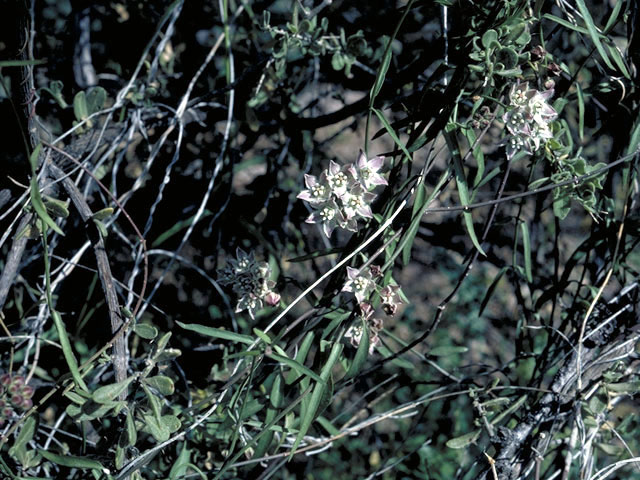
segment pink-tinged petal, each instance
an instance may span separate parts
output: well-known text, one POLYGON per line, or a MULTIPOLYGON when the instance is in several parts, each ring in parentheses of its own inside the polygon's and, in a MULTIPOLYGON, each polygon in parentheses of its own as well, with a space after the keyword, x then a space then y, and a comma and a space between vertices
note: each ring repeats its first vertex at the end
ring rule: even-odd
POLYGON ((271 306, 275 306, 279 304, 281 297, 280 295, 276 293, 271 291, 265 297, 265 301, 267 304, 271 306))
POLYGON ((545 101, 552 97, 554 94, 554 89, 550 89, 542 92, 539 92, 539 94, 545 101))
POLYGON ((349 279, 352 280, 356 279, 359 275, 359 270, 355 268, 347 266, 347 274, 349 279))
POLYGON ((372 218, 373 214, 371 209, 368 205, 364 205, 357 209, 358 214, 363 217, 368 218, 372 218))
POLYGON ((340 172, 340 167, 337 163, 332 160, 331 159, 329 166, 329 171, 331 175, 335 175, 340 172))
POLYGON ((304 174, 305 181, 305 185, 310 189, 311 188, 315 185, 317 184, 317 180, 315 176, 307 174, 304 174))
POLYGON ((325 223, 324 223, 322 228, 324 233, 327 237, 328 238, 330 238, 336 226, 335 224, 325 223))
POLYGON ((358 230, 357 220, 353 217, 346 220, 345 224, 340 226, 348 231, 357 232, 358 230))
POLYGON ((360 149, 357 162, 357 166, 361 169, 367 166, 367 158, 363 151, 361 150, 360 149))
POLYGON ((314 200, 309 190, 304 190, 298 194, 296 198, 310 202, 314 200))
POLYGON ((355 181, 356 180, 358 179, 358 173, 354 165, 352 164, 347 167, 348 174, 349 172, 355 181))
POLYGON ((371 184, 376 185, 388 185, 388 181, 383 177, 380 175, 374 175, 369 180, 371 184))
POLYGON ((304 222, 311 224, 317 223, 317 216, 315 213, 311 213, 304 222))
POLYGON ((376 171, 380 169, 383 165, 384 163, 385 157, 381 156, 377 156, 369 160, 369 166, 372 170, 376 171))

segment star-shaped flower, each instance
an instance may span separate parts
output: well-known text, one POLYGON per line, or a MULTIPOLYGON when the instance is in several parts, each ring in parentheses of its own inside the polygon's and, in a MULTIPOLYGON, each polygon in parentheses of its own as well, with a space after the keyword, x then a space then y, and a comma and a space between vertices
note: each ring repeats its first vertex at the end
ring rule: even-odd
POLYGON ((363 302, 375 287, 375 285, 368 272, 360 272, 357 268, 347 267, 347 273, 348 279, 341 291, 348 292, 353 292, 358 302, 363 302))
POLYGON ((348 169, 353 178, 361 182, 365 189, 369 190, 379 185, 388 185, 387 180, 378 172, 384 163, 384 157, 378 156, 368 159, 361 149, 357 162, 351 165, 348 169))
POLYGON ((301 192, 297 195, 297 198, 304 200, 312 204, 318 204, 326 202, 329 198, 331 194, 331 188, 327 181, 326 174, 323 172, 319 179, 312 175, 304 174, 306 189, 301 192))
POLYGON ((327 181, 332 193, 338 197, 342 197, 349 187, 349 179, 338 164, 331 159, 329 167, 326 174, 327 181))
POLYGON ((342 200, 344 207, 344 211, 346 219, 350 219, 358 215, 365 218, 372 218, 373 214, 371 209, 370 204, 377 195, 368 192, 357 183, 351 190, 343 195, 342 200))
POLYGON ((330 237, 334 229, 339 226, 344 228, 347 223, 346 219, 334 200, 331 200, 323 204, 318 205, 316 210, 311 213, 306 220, 306 223, 322 223, 322 227, 324 232, 327 237, 330 237))

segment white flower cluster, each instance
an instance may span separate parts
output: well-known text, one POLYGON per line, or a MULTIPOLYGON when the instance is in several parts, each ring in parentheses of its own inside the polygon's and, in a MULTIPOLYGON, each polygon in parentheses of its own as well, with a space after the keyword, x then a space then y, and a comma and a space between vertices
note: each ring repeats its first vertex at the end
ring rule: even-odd
MULTIPOLYGON (((361 303, 360 306, 361 314, 361 318, 367 324, 369 344, 368 353, 371 355, 374 351, 376 347, 380 345, 379 333, 383 328, 383 320, 372 317, 374 312, 372 306, 366 303, 361 303)), ((362 323, 350 326, 348 330, 345 332, 344 337, 348 339, 353 347, 357 348, 362 340, 364 332, 364 329, 362 323)))
POLYGON ((509 95, 511 108, 503 115, 503 120, 510 135, 505 139, 507 159, 511 160, 519 151, 523 151, 530 155, 537 151, 546 141, 553 137, 549 124, 557 117, 557 112, 547 103, 554 93, 552 89, 540 92, 534 89, 530 89, 527 82, 513 86, 509 95))
POLYGON ((280 302, 280 295, 271 290, 275 285, 274 281, 270 280, 271 274, 271 269, 268 263, 256 261, 253 251, 248 254, 238 247, 236 253, 236 259, 230 259, 225 267, 218 272, 218 280, 221 284, 230 286, 238 298, 236 312, 247 310, 252 319, 255 318, 255 312, 263 307, 263 303, 274 306, 280 302))
POLYGON ((357 162, 341 168, 337 163, 331 160, 329 168, 323 171, 319 178, 312 175, 305 174, 305 184, 307 188, 296 197, 309 203, 314 210, 305 221, 309 223, 322 223, 323 231, 329 238, 336 227, 340 227, 350 231, 357 231, 357 217, 372 218, 370 204, 377 195, 369 192, 379 185, 387 185, 387 180, 378 172, 384 163, 384 157, 378 156, 368 160, 361 150, 357 162))
POLYGON ((371 293, 375 291, 380 297, 384 311, 391 316, 395 315, 399 304, 403 303, 399 295, 399 291, 400 287, 396 285, 388 285, 382 289, 376 282, 376 278, 381 277, 382 273, 379 266, 373 265, 363 272, 356 268, 351 267, 347 267, 347 275, 348 279, 345 283, 342 289, 343 292, 349 292, 353 293, 357 301, 361 304, 367 300, 371 293))

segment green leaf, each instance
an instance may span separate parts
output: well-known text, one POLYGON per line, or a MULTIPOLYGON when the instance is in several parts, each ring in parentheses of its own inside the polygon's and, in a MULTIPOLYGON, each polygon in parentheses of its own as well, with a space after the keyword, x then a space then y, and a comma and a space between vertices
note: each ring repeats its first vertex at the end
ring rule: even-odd
POLYGON ((174 433, 180 429, 182 423, 177 416, 168 414, 170 415, 162 415, 161 421, 164 425, 169 431, 170 433, 174 433))
POLYGON ((66 454, 64 455, 58 455, 42 449, 38 449, 38 452, 46 459, 58 465, 59 465, 71 468, 86 469, 90 469, 104 471, 105 467, 101 463, 96 460, 91 459, 87 457, 79 457, 66 454))
POLYGON ((145 384, 155 389, 163 395, 166 396, 172 395, 174 393, 175 389, 174 383, 172 379, 166 376, 159 375, 144 379, 145 384))
POLYGON ((567 28, 583 34, 589 34, 588 30, 584 28, 573 24, 563 19, 553 15, 549 14, 544 14, 543 17, 544 18, 552 21, 567 28))
POLYGON ((343 69, 345 65, 345 61, 343 55, 338 51, 337 51, 332 55, 331 62, 332 68, 337 71, 339 71, 343 69))
MULTIPOLYGON (((314 333, 311 331, 307 333, 302 342, 295 357, 295 361, 299 364, 303 364, 305 361, 308 353, 313 342, 314 337, 314 333)), ((286 384, 289 385, 299 378, 301 374, 296 370, 292 369, 289 373, 286 378, 286 384)))
POLYGON ((80 91, 75 95, 73 104, 75 117, 78 121, 82 121, 88 117, 88 110, 87 106, 86 95, 84 91, 80 91))
POLYGON ((284 393, 283 377, 280 373, 276 373, 272 386, 269 399, 272 406, 277 409, 283 407, 284 393))
POLYGON ((255 328, 254 327, 253 331, 265 344, 270 345, 272 344, 272 340, 267 333, 266 333, 259 329, 255 328))
MULTIPOLYGON (((49 215, 40 195, 37 177, 34 172, 31 178, 30 185, 30 195, 31 203, 38 217, 48 226, 57 233, 64 236, 63 232, 49 215)), ((39 152, 40 144, 31 156, 32 159, 37 157, 36 152, 39 152)), ((32 164, 33 166, 33 159, 32 164)))
POLYGON ((453 449, 459 449, 464 448, 471 444, 475 443, 479 437, 481 433, 481 428, 458 437, 452 438, 446 442, 446 446, 453 449))
POLYGON ((606 46, 620 72, 628 79, 632 78, 631 77, 625 61, 621 55, 615 44, 612 45, 606 44, 606 46))
POLYGON ((134 325, 133 330, 137 335, 144 339, 151 340, 155 338, 158 334, 158 330, 154 326, 144 323, 141 323, 134 325))
POLYGON ((391 38, 387 39, 387 43, 388 41, 382 62, 377 72, 376 78, 373 86, 370 92, 370 105, 373 105, 374 100, 378 95, 384 83, 385 78, 389 68, 392 56, 392 51, 391 47, 392 39, 391 38))
POLYGON ((492 29, 488 29, 483 35, 481 40, 482 44, 485 49, 490 49, 495 47, 499 47, 500 45, 498 41, 498 35, 496 31, 492 29))
POLYGON ((242 343, 249 345, 253 343, 254 341, 253 337, 224 330, 197 324, 187 324, 177 321, 176 323, 183 328, 206 336, 242 343))
POLYGON ((585 4, 584 0, 576 0, 576 5, 586 24, 588 34, 593 42, 601 57, 607 66, 613 70, 615 69, 608 56, 600 40, 600 34, 595 25, 592 17, 588 8, 585 4))
POLYGON ((107 218, 113 214, 114 210, 115 209, 111 207, 107 207, 100 210, 94 213, 93 212, 92 218, 95 220, 99 220, 101 221, 107 218))
POLYGON ((158 442, 163 442, 169 439, 171 433, 168 426, 161 420, 159 420, 152 414, 148 414, 141 416, 146 429, 155 439, 158 442))
POLYGON ((32 172, 32 175, 35 177, 38 166, 39 155, 42 147, 42 144, 39 143, 34 149, 32 153, 31 154, 29 159, 32 172))
POLYGON ((579 82, 575 83, 577 89, 578 109, 578 128, 579 138, 583 141, 584 135, 584 97, 582 89, 579 82))
POLYGON ((46 64, 46 60, 37 60, 8 60, 0 61, 0 68, 9 67, 20 67, 34 65, 39 65, 46 64))
POLYGON ((131 376, 123 381, 100 387, 93 392, 92 396, 92 400, 97 403, 102 404, 114 401, 121 393, 125 391, 131 382, 137 378, 135 376, 131 376))
POLYGON ((30 415, 25 421, 13 445, 9 450, 8 453, 15 458, 24 459, 27 452, 26 448, 28 444, 33 438, 36 430, 37 422, 37 417, 34 415, 30 415))
POLYGON ((335 342, 333 346, 326 364, 323 367, 320 376, 322 381, 316 384, 312 393, 309 403, 301 420, 298 434, 291 449, 290 459, 294 455, 302 439, 306 434, 315 418, 325 390, 327 381, 330 377, 331 371, 339 356, 343 347, 341 343, 335 342))
POLYGON ((382 113, 378 110, 372 107, 372 109, 396 144, 403 152, 408 160, 412 162, 412 158, 410 154, 403 143, 402 143, 394 130, 382 113))
POLYGON ((528 282, 531 283, 533 282, 532 275, 531 249, 530 240, 530 236, 527 223, 522 221, 520 225, 523 238, 523 249, 525 265, 525 272, 528 282))
POLYGON ((108 237, 108 231, 106 227, 102 221, 96 219, 92 219, 98 230, 103 239, 108 237))
POLYGON ((269 354, 265 355, 270 358, 286 365, 295 370, 302 375, 302 374, 314 379, 318 382, 323 382, 323 379, 317 374, 297 361, 292 359, 285 356, 274 353, 269 354))
POLYGON ((106 100, 106 90, 102 87, 99 86, 92 88, 86 96, 86 104, 89 116, 90 115, 97 112, 101 110, 106 100))
POLYGON ((481 316, 498 284, 500 280, 509 267, 506 266, 501 268, 501 269, 495 277, 488 289, 480 305, 478 316, 481 316))
POLYGON ((348 370, 344 378, 345 380, 356 376, 359 372, 366 361, 369 354, 369 347, 370 343, 368 322, 363 317, 362 322, 362 333, 355 357, 348 370))
POLYGON ((125 423, 126 429, 127 440, 129 446, 134 446, 137 441, 137 427, 136 429, 133 413, 131 410, 127 410, 125 423))
POLYGON ((77 361, 74 354, 63 322, 58 312, 52 309, 51 310, 52 318, 58 334, 60 344, 62 348, 65 359, 75 383, 83 390, 88 391, 88 388, 83 380, 79 370, 77 361))
POLYGON ((69 214, 68 208, 69 202, 62 201, 58 199, 45 195, 43 199, 46 209, 51 215, 62 218, 67 218, 69 214))
POLYGON ((468 351, 468 348, 463 346, 440 346, 432 349, 428 351, 428 355, 437 357, 448 356, 461 353, 464 353, 468 351))
POLYGON ((414 239, 418 231, 421 220, 421 213, 425 207, 426 191, 426 186, 424 182, 421 182, 417 188, 415 197, 412 208, 412 221, 403 240, 402 259, 403 265, 407 266, 410 261, 412 247, 414 239))
MULTIPOLYGON (((461 160, 458 154, 452 154, 457 188, 462 206, 466 206, 470 204, 467 181, 464 172, 461 160)), ((467 211, 463 211, 463 217, 467 231, 473 244, 480 253, 484 256, 486 255, 479 242, 475 232, 471 212, 467 211)), ((450 143, 449 137, 451 136, 447 135, 447 143, 450 143)))

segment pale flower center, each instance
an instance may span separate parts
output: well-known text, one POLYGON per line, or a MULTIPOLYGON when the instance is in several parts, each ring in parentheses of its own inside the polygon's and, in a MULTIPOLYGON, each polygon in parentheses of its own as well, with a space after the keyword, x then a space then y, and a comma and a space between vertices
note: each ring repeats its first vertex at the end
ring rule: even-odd
POLYGON ((323 222, 326 222, 332 220, 335 215, 335 210, 329 207, 324 207, 320 212, 320 216, 323 222))
POLYGON ((349 207, 355 210, 362 206, 362 201, 360 197, 358 196, 351 196, 348 201, 348 207, 349 207))
POLYGON ((311 192, 313 197, 322 197, 325 195, 326 189, 324 185, 316 184, 311 188, 311 192))
POLYGON ((341 188, 345 186, 348 180, 345 174, 341 172, 340 172, 333 176, 330 180, 330 182, 334 188, 341 188))
POLYGON ((354 288, 359 291, 362 291, 366 289, 368 282, 368 280, 364 278, 360 277, 359 277, 354 280, 353 281, 354 288))

